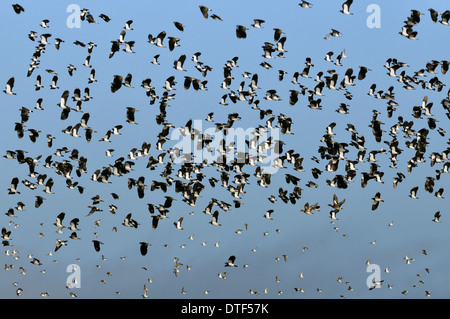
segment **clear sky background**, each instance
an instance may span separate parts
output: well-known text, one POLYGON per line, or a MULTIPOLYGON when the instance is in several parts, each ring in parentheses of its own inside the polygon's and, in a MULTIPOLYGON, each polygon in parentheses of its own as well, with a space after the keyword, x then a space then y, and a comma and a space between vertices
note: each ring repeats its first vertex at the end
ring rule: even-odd
MULTIPOLYGON (((28 167, 12 159, 1 158, 0 182, 2 211, 16 207, 19 200, 25 203, 25 211, 15 211, 16 218, 0 215, 1 226, 12 231, 8 255, 0 255, 4 265, 14 265, 7 270, 2 268, 0 298, 13 298, 18 287, 23 289, 22 298, 40 298, 41 292, 49 292, 48 298, 70 298, 69 292, 75 292, 79 298, 141 298, 145 284, 150 298, 412 298, 426 298, 425 291, 429 291, 432 298, 448 298, 449 234, 447 189, 440 199, 424 191, 425 178, 436 175, 443 163, 430 167, 429 154, 447 150, 448 134, 441 137, 435 129, 430 131, 425 161, 408 174, 406 165, 415 152, 406 147, 402 131, 397 135, 402 151, 395 169, 390 168, 389 154, 377 154, 379 170, 384 172, 383 184, 371 180, 363 190, 360 185, 361 172, 369 172, 369 162, 358 163, 356 180, 346 189, 331 188, 325 181, 335 175, 325 171, 326 160, 312 162, 328 124, 336 122, 334 141, 350 143, 352 135, 345 130, 349 122, 366 138, 366 150, 387 149, 388 132, 400 116, 415 123, 413 129, 427 128, 427 117, 413 119, 412 110, 427 95, 438 127, 448 131, 448 119, 441 104, 448 91, 448 74, 427 74, 426 81, 436 75, 447 86, 440 92, 420 88, 408 92, 396 78, 388 77, 384 64, 389 57, 408 64, 403 70, 412 76, 430 61, 448 59, 450 26, 431 22, 428 7, 444 13, 447 1, 355 1, 351 8, 352 16, 340 13, 342 1, 312 1, 313 8, 301 8, 296 1, 180 1, 161 2, 78 1, 79 8, 88 8, 99 24, 81 22, 81 28, 68 28, 67 1, 20 1, 26 11, 17 15, 9 2, 2 3, 0 11, 5 28, 0 68, 3 84, 15 76, 14 96, 1 93, 1 154, 8 150, 26 150, 31 158, 43 155, 35 170, 54 179, 54 194, 45 194, 41 185, 34 191, 19 183, 20 194, 8 195, 11 179, 37 181, 28 175, 28 167), (292 149, 303 157, 304 172, 295 172, 290 165, 274 174, 268 188, 258 187, 253 167, 245 166, 244 171, 250 175, 240 209, 219 210, 221 227, 212 226, 203 211, 212 197, 232 204, 234 198, 222 186, 210 187, 207 178, 221 176, 214 166, 205 168, 205 188, 195 207, 188 206, 171 186, 167 192, 147 190, 144 198, 139 200, 135 189, 127 190, 127 179, 145 176, 148 187, 153 180, 163 181, 161 164, 153 171, 145 169, 149 157, 138 158, 131 174, 110 178, 111 184, 94 183, 90 179, 96 169, 108 166, 145 141, 152 143, 150 154, 156 158, 160 152, 155 149, 159 127, 154 119, 159 112, 159 100, 152 106, 140 84, 143 79, 150 78, 158 96, 162 96, 164 80, 173 75, 176 79, 175 99, 168 101, 167 121, 180 128, 189 120, 202 120, 212 111, 217 123, 227 122, 228 113, 239 113, 241 119, 233 125, 244 129, 266 124, 246 101, 225 106, 218 104, 222 95, 231 92, 221 88, 224 64, 235 56, 239 57, 230 88, 237 92, 244 71, 259 74, 259 107, 292 117, 292 135, 281 135, 286 151, 292 149), (291 82, 293 73, 302 71, 307 57, 312 59, 311 79, 299 78, 301 85, 313 90, 315 74, 333 69, 339 72, 339 82, 349 66, 356 76, 360 65, 370 68, 366 78, 348 89, 354 97, 348 101, 342 91, 323 90, 322 111, 308 108, 307 96, 300 95, 297 105, 289 106, 289 90, 299 88, 291 82), (93 100, 82 103, 82 110, 90 114, 89 126, 96 131, 90 143, 83 138, 66 135, 60 131, 79 122, 83 113, 71 112, 67 120, 60 120, 59 101, 62 91, 88 87, 93 100), (62 147, 79 150, 81 156, 88 157, 87 174, 72 178, 85 188, 83 195, 66 187, 65 178, 44 167, 44 159, 62 147), (293 186, 285 182, 285 173, 299 177, 302 196, 295 205, 283 203, 279 198, 273 205, 267 198, 277 194, 280 187, 292 191, 293 186), (266 42, 274 43, 273 28, 280 28, 286 33, 285 58, 264 59, 261 46, 266 42), (37 68, 29 78, 26 74, 37 42, 28 40, 29 31, 52 34, 37 68), (156 230, 152 229, 147 203, 163 204, 165 195, 176 197, 166 220, 162 220, 156 230), (126 22, 131 19, 133 30, 127 30, 125 41, 135 41, 134 53, 118 52, 109 60, 111 41, 117 39, 126 22), (387 117, 386 102, 367 95, 373 82, 384 92, 394 85, 395 101, 399 104, 391 118, 387 117), (20 121, 20 107, 33 109, 25 128, 41 130, 40 137, 32 144, 26 131, 22 139, 17 138, 13 123, 20 121), (419 40, 410 40, 398 35, 412 8, 424 12, 415 28, 419 40), (147 34, 155 36, 163 30, 170 36, 178 37, 180 46, 171 51, 148 44, 147 34), (74 217, 80 218, 78 240, 69 240, 70 231, 66 227, 60 235, 53 223, 60 212, 65 212, 64 226, 74 217), (378 289, 368 290, 366 260, 380 266, 383 285, 378 289), (90 68, 83 66, 88 50, 73 44, 76 40, 96 43, 90 62, 96 73, 97 83, 87 84, 90 68), (66 289, 67 265, 77 263, 81 269, 81 288, 66 289), (114 75, 133 74, 132 88, 123 87, 113 95, 109 88, 114 75), (185 74, 207 81, 208 91, 183 90, 185 74), (369 126, 375 108, 385 131, 381 144, 376 142, 369 126), (370 13, 366 9, 372 2, 380 7, 381 28, 369 28, 366 23, 370 13), (346 201, 336 221, 330 223, 328 204, 332 203, 333 194, 346 201), (203 78, 190 58, 198 50, 202 53, 199 60, 214 68, 203 78), (333 61, 344 48, 347 56, 340 67, 324 60, 326 53, 333 50, 333 61), (123 124, 122 136, 111 136, 111 143, 100 142, 107 130, 123 124), (92 197, 98 194, 104 202, 97 206, 104 210, 87 217, 92 197), (300 212, 306 202, 319 202, 321 209, 312 216, 300 212), (207 6, 224 21, 204 19, 198 5, 207 6), (122 222, 129 211, 140 224, 138 229, 123 227, 122 222), (125 122, 126 107, 136 107, 136 126, 125 122), (51 76, 45 69, 53 69, 59 74, 58 89, 50 90, 51 76), (173 61, 186 54, 185 72, 172 69, 173 61), (275 89, 283 101, 267 101, 263 98, 268 89, 275 89), (235 25, 248 26, 247 39, 236 39, 235 25), (379 191, 384 201, 375 212, 371 210, 372 197, 379 191), (407 176, 394 191, 391 183, 399 171, 407 176), (151 243, 148 254, 141 257, 138 245, 142 241, 151 243), (57 239, 68 240, 67 245, 50 256, 57 239), (236 255, 237 268, 224 268, 229 255, 236 255), (323 40, 332 28, 341 31, 342 37, 323 40), (340 103, 349 103, 349 114, 335 113, 340 103), (36 74, 42 75, 43 90, 34 91, 36 74), (43 206, 34 209, 35 195, 46 197, 43 206), (417 201, 408 197, 410 189, 417 185, 419 190, 417 201), (251 27, 254 18, 266 20, 261 29, 251 27), (100 253, 93 250, 92 239, 103 241, 100 253), (310 170, 315 167, 325 172, 315 181, 310 170), (184 230, 175 229, 172 223, 182 216, 184 230), (47 148, 46 133, 56 137, 52 148, 47 148), (182 265, 177 276, 173 275, 175 256, 182 265), (442 216, 441 223, 433 223, 433 215, 440 209, 442 216), (274 209, 273 220, 262 218, 267 209, 274 209), (69 63, 77 68, 72 78, 66 73, 69 63), (28 255, 38 258, 43 265, 31 265, 28 255), (43 110, 34 109, 37 98, 43 98, 43 110), (185 32, 177 30, 172 21, 185 24, 185 32), (43 19, 50 20, 48 30, 38 26, 43 19), (63 39, 60 50, 54 48, 55 37, 63 39), (116 215, 107 212, 110 203, 118 207, 116 215), (112 20, 108 24, 97 16, 103 12, 112 20), (160 53, 159 65, 151 65, 152 57, 160 53), (279 69, 287 72, 282 82, 277 79, 279 69), (259 65, 265 60, 274 68, 266 70, 259 65), (105 157, 105 150, 114 148, 113 157, 105 157), (311 180, 319 184, 317 189, 305 185, 311 180), (229 272, 226 279, 218 279, 218 273, 229 272), (117 192, 121 197, 116 201, 109 195, 117 192), (409 265, 405 261, 405 255, 415 259, 409 265), (259 291, 259 296, 250 295, 249 290, 259 291), (10 254, 17 248, 16 260, 10 254), (303 294, 293 288, 304 288, 303 294)), ((448 173, 435 182, 435 191, 448 185, 448 173)), ((350 146, 346 159, 356 159, 357 151, 350 146)), ((69 158, 69 152, 63 158, 53 155, 54 162, 69 158)), ((336 174, 345 174, 343 160, 336 174)), ((178 141, 169 141, 163 146, 167 150, 178 141)), ((204 129, 215 124, 202 121, 204 129)), ((71 97, 68 104, 75 107, 71 97)))

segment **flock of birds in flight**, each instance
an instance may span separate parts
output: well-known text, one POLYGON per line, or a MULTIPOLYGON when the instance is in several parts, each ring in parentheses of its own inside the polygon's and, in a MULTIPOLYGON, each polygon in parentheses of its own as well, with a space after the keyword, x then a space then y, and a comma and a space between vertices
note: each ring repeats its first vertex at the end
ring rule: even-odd
MULTIPOLYGON (((239 78, 234 72, 239 65, 237 56, 225 62, 223 69, 224 78, 220 86, 225 92, 218 103, 224 107, 238 103, 248 103, 263 123, 253 133, 253 138, 247 141, 248 148, 257 150, 258 155, 236 154, 234 143, 227 145, 223 139, 219 144, 219 157, 212 163, 193 164, 191 154, 180 154, 178 149, 164 147, 175 127, 167 120, 166 109, 175 99, 179 75, 166 78, 161 95, 148 77, 139 84, 145 90, 150 105, 159 104, 160 113, 155 118, 161 129, 156 142, 145 142, 132 148, 129 153, 100 168, 88 167, 88 158, 75 149, 59 148, 47 156, 29 157, 26 150, 6 150, 5 158, 28 167, 28 178, 13 177, 7 193, 19 197, 24 187, 44 192, 35 196, 34 206, 37 210, 53 193, 54 183, 66 183, 67 187, 83 194, 85 188, 74 179, 90 173, 92 182, 110 184, 111 179, 133 175, 133 167, 140 158, 148 158, 145 175, 125 179, 129 190, 135 190, 139 199, 145 200, 147 190, 162 194, 163 203, 146 203, 150 215, 135 219, 137 214, 128 211, 121 226, 132 228, 145 224, 144 219, 151 219, 151 228, 164 227, 173 203, 177 198, 164 195, 172 188, 189 207, 197 207, 197 201, 206 189, 221 186, 231 194, 232 200, 211 199, 202 212, 209 217, 211 226, 222 226, 220 215, 241 206, 246 186, 253 183, 259 187, 270 188, 272 175, 260 167, 268 150, 279 149, 278 157, 274 164, 277 169, 293 171, 284 173, 286 184, 280 187, 267 199, 272 205, 279 199, 286 204, 301 205, 299 211, 309 215, 317 214, 324 205, 320 203, 300 202, 302 191, 299 174, 306 174, 303 165, 304 158, 293 149, 286 150, 288 144, 280 140, 258 140, 268 129, 279 128, 283 135, 294 134, 293 118, 281 113, 277 114, 271 109, 263 109, 258 98, 258 73, 245 72, 237 90, 233 90, 233 80, 239 78), (219 173, 218 177, 208 177, 201 169, 213 165, 219 173), (149 183, 146 177, 159 167, 163 168, 160 179, 156 178, 149 183), (173 160, 181 155, 185 160, 177 170, 173 160), (238 155, 231 162, 226 159, 231 154, 238 155), (151 153, 152 149, 158 153, 154 157, 151 153), (52 169, 58 176, 51 176, 52 169)), ((350 141, 336 141, 333 130, 338 123, 332 122, 326 128, 316 155, 310 159, 317 165, 310 172, 314 180, 307 181, 306 187, 315 189, 324 170, 334 175, 334 179, 325 179, 329 187, 345 189, 359 178, 361 187, 365 188, 368 183, 386 183, 376 157, 388 154, 392 169, 397 169, 397 158, 403 151, 398 135, 403 132, 406 148, 415 153, 407 162, 406 169, 408 174, 429 158, 431 167, 437 167, 435 176, 426 177, 423 189, 438 198, 443 198, 444 187, 435 187, 442 173, 450 172, 449 148, 428 154, 429 134, 435 130, 445 139, 446 133, 432 113, 433 102, 425 95, 421 104, 413 107, 412 116, 416 119, 428 119, 425 127, 413 129, 414 122, 398 116, 398 121, 388 130, 378 116, 382 113, 375 109, 370 124, 374 140, 387 148, 369 150, 365 145, 366 139, 353 124, 348 124, 346 129, 351 135, 350 141), (357 174, 357 165, 369 162, 369 170, 357 174), (350 160, 348 154, 353 148, 357 157, 350 160), (345 164, 345 173, 341 174, 338 168, 345 164)), ((297 88, 289 90, 289 106, 302 105, 301 96, 306 98, 306 106, 314 110, 322 110, 323 90, 343 91, 345 100, 335 111, 339 114, 348 114, 352 97, 351 88, 364 80, 371 69, 361 65, 356 73, 350 66, 342 76, 335 70, 321 71, 312 77, 313 59, 307 57, 303 70, 293 72, 291 83, 297 88), (308 88, 302 80, 317 83, 308 88)), ((138 124, 137 108, 126 107, 126 124, 114 126, 101 137, 96 137, 96 131, 88 125, 90 114, 82 108, 92 99, 88 85, 83 91, 75 87, 72 95, 68 89, 63 89, 59 103, 61 121, 65 121, 75 113, 81 113, 81 119, 74 125, 67 126, 62 132, 76 138, 85 138, 87 143, 94 141, 111 143, 114 135, 121 135, 128 125, 138 124)), ((441 92, 445 86, 437 74, 446 75, 450 62, 433 60, 412 74, 407 71, 409 65, 390 57, 384 66, 388 76, 396 80, 406 90, 420 89, 441 92)), ((56 51, 66 43, 63 39, 54 37, 51 32, 51 21, 43 19, 40 25, 44 32, 31 31, 28 36, 30 41, 37 42, 26 77, 36 76, 35 92, 46 89, 59 90, 58 79, 62 74, 50 69, 44 70, 53 76, 50 86, 43 85, 41 75, 37 74, 42 58, 52 41, 56 51)), ((2 227, 2 241, 6 254, 18 260, 18 252, 14 247, 14 231, 22 217, 19 212, 31 203, 19 200, 16 206, 5 213, 11 220, 8 225, 2 227)), ((39 98, 34 109, 22 107, 14 129, 19 140, 27 136, 33 144, 45 133, 40 130, 26 127, 34 112, 44 111, 43 99, 39 98)), ((276 58, 285 58, 287 37, 282 29, 274 27, 273 40, 262 45, 264 61, 259 65, 266 69, 272 68, 269 61, 276 58)), ((200 76, 183 76, 183 90, 207 91, 207 76, 214 68, 201 61, 201 52, 195 52, 191 59, 200 76)), ((74 217, 67 223, 65 211, 55 215, 56 232, 61 235, 64 229, 70 230, 70 235, 64 239, 58 239, 50 255, 69 246, 72 240, 78 240, 80 217, 74 217)), ((127 20, 116 41, 112 39, 108 59, 113 59, 117 53, 132 53, 135 42, 126 40, 128 32, 133 31, 133 20, 127 20)), ((398 105, 395 99, 394 85, 385 90, 377 90, 376 84, 372 84, 367 94, 375 99, 385 100, 387 117, 392 118, 398 105)), ((181 39, 162 31, 156 35, 148 34, 148 43, 164 50, 175 51, 181 39)), ((211 149, 212 138, 195 130, 191 119, 179 130, 184 136, 188 136, 202 148, 211 149)), ((412 9, 399 33, 408 39, 417 40, 417 32, 412 29, 420 22, 422 13, 412 9)), ((91 69, 88 84, 96 83, 95 69, 89 60, 98 44, 76 41, 72 44, 88 49, 83 66, 91 69)), ((111 95, 125 87, 133 88, 133 77, 131 73, 125 75, 114 75, 110 84, 111 95)), ((345 206, 345 200, 333 194, 328 217, 335 223, 345 206)), ((256 29, 263 28, 264 20, 255 18, 252 26, 237 25, 235 31, 236 39, 246 39, 251 26, 256 29)), ((86 217, 103 211, 102 203, 109 200, 94 194, 86 217)), ((227 123, 214 123, 217 129, 225 133, 242 117, 237 113, 229 113, 227 123)), ((449 25, 450 11, 440 12, 429 9, 432 22, 449 25)), ((343 67, 342 59, 348 58, 344 50, 334 58, 334 51, 327 52, 324 59, 338 67, 343 67)), ((10 77, 3 91, 6 95, 27 94, 15 90, 15 77, 10 77)), ((205 19, 223 20, 208 7, 200 5, 200 15, 205 19)), ((88 9, 80 11, 81 21, 91 24, 100 23, 88 9)), ((224 258, 225 267, 249 267, 236 262, 240 256, 231 255, 224 258)), ((270 88, 262 98, 267 101, 282 101, 282 95, 270 88)), ((182 54, 172 65, 176 71, 185 71, 186 54, 182 54)), ((112 202, 119 200, 120 195, 112 192, 108 212, 115 216, 119 207, 112 202)), ((450 120, 450 89, 440 103, 450 120)), ((381 192, 376 192, 370 209, 377 210, 383 203, 381 192)), ((148 254, 151 243, 142 241, 136 247, 143 257, 148 254)), ((104 244, 98 237, 92 240, 92 249, 101 254, 104 244)), ((340 12, 345 15, 351 15, 352 0, 343 2, 340 12)), ((392 182, 394 190, 407 176, 399 170, 392 182)), ((422 189, 418 184, 410 190, 410 197, 417 200, 422 189)), ((184 216, 178 216, 171 226, 182 231, 184 216)), ((343 36, 338 30, 332 29, 323 39, 343 36)), ((77 66, 70 64, 67 68, 67 75, 71 77, 77 73, 77 66)), ((30 264, 43 267, 40 259, 29 254, 30 264)), ((268 209, 263 216, 269 220, 274 220, 275 209, 268 209)), ((53 149, 53 140, 58 137, 46 134, 48 148, 53 149)), ((15 3, 12 7, 17 14, 25 13, 25 8, 15 3)), ((174 275, 179 272, 183 264, 175 257, 174 275)), ((286 71, 279 69, 277 81, 286 81, 286 71)), ((306 10, 314 7, 310 2, 303 1, 298 5, 306 10)), ((184 32, 185 25, 175 20, 174 25, 179 32, 184 32)), ((438 210, 429 220, 439 223, 441 215, 438 210)), ((144 286, 143 298, 148 298, 149 280, 144 286)), ((105 13, 97 16, 106 23, 111 20, 105 13)), ((214 111, 206 114, 206 121, 213 122, 214 111)), ((158 54, 151 59, 152 64, 159 65, 158 54)), ((224 279, 230 273, 225 270, 217 275, 224 279)), ((17 296, 24 292, 15 281, 17 296)), ((5 270, 13 270, 14 264, 5 263, 5 270)), ((107 158, 114 157, 112 148, 106 151, 107 158)), ((250 289, 250 294, 259 295, 258 291, 250 289)), ((415 260, 405 256, 407 264, 415 260)), ((302 288, 295 287, 295 292, 304 292, 302 288)), ((46 297, 50 293, 42 291, 41 296, 46 297)), ((71 290, 70 295, 75 298, 77 293, 71 290)), ((22 265, 19 271, 25 273, 26 269, 22 265)), ((370 289, 382 283, 377 281, 370 289)), ((183 286, 181 293, 187 293, 183 286)))

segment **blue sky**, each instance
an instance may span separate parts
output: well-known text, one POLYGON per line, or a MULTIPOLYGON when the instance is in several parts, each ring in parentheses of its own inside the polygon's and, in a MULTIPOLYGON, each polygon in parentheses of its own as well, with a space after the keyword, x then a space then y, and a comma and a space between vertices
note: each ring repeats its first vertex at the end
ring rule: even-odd
MULTIPOLYGON (((395 78, 388 76, 384 64, 389 57, 410 65, 401 69, 412 75, 432 60, 446 60, 449 26, 431 22, 427 9, 431 7, 440 12, 447 10, 445 1, 358 1, 351 6, 352 16, 339 13, 342 1, 312 1, 313 8, 301 9, 296 1, 277 2, 269 1, 208 1, 172 1, 164 3, 140 1, 124 4, 118 1, 75 2, 81 8, 88 8, 99 24, 81 23, 81 28, 68 28, 66 7, 72 2, 20 1, 26 12, 16 15, 9 2, 1 4, 2 19, 8 27, 4 40, 9 49, 1 52, 2 82, 15 76, 14 96, 2 94, 1 150, 26 150, 29 157, 43 156, 35 170, 55 179, 54 194, 44 194, 42 185, 33 191, 19 183, 20 195, 7 195, 13 176, 32 181, 25 164, 1 157, 1 201, 4 212, 23 200, 26 211, 15 211, 16 218, 0 216, 1 226, 12 230, 9 250, 18 249, 17 260, 2 253, 4 264, 15 266, 2 272, 0 298, 15 298, 15 282, 23 289, 22 298, 41 298, 40 293, 47 291, 50 298, 70 298, 69 292, 75 292, 79 298, 141 298, 145 284, 150 298, 358 298, 426 298, 425 291, 429 291, 432 298, 448 298, 448 252, 444 244, 449 238, 447 215, 448 198, 438 199, 423 189, 426 176, 432 176, 444 164, 429 165, 429 153, 447 150, 448 133, 442 138, 435 129, 430 131, 425 161, 407 175, 406 164, 415 151, 407 149, 402 131, 397 134, 403 152, 398 158, 397 169, 390 168, 388 154, 378 154, 377 159, 385 184, 370 181, 364 190, 360 185, 360 173, 369 171, 369 163, 359 163, 355 181, 346 189, 331 188, 325 181, 335 176, 324 169, 327 161, 313 162, 327 125, 336 121, 333 140, 349 144, 352 136, 345 129, 350 122, 366 138, 366 150, 387 149, 388 132, 384 133, 382 143, 376 143, 369 125, 375 108, 386 132, 397 122, 398 115, 415 122, 413 129, 427 128, 427 117, 412 118, 412 106, 421 104, 425 94, 434 105, 432 112, 440 127, 447 131, 447 118, 440 102, 447 96, 448 86, 440 92, 419 88, 407 92, 395 78), (135 189, 127 190, 127 178, 145 176, 147 186, 154 180, 162 181, 160 164, 155 171, 146 170, 147 158, 138 158, 131 174, 111 178, 112 184, 93 183, 90 179, 96 169, 108 166, 145 141, 152 143, 150 154, 155 157, 160 153, 155 148, 160 127, 155 122, 160 103, 150 104, 140 81, 150 77, 158 97, 163 94, 164 79, 176 76, 175 99, 168 101, 167 121, 180 128, 190 119, 203 121, 211 111, 217 123, 227 122, 228 113, 239 113, 241 119, 233 124, 244 129, 266 124, 246 101, 221 107, 220 98, 231 91, 220 88, 224 64, 235 56, 239 57, 230 88, 237 93, 243 72, 257 73, 259 78, 257 95, 261 108, 291 117, 293 135, 281 135, 286 150, 292 149, 303 157, 304 172, 295 172, 290 166, 275 173, 268 188, 258 187, 253 167, 244 168, 250 176, 241 208, 220 212, 221 227, 212 227, 203 211, 212 197, 231 203, 234 199, 222 186, 210 187, 207 178, 221 176, 214 166, 203 168, 205 188, 195 207, 187 206, 171 187, 167 193, 147 190, 144 199, 138 199, 135 189), (300 83, 312 90, 317 72, 336 69, 341 80, 348 67, 352 67, 356 76, 360 65, 370 68, 366 78, 349 89, 354 99, 347 100, 342 91, 323 90, 322 110, 309 109, 306 95, 294 106, 289 105, 289 90, 299 88, 291 82, 294 71, 302 72, 307 56, 312 59, 311 79, 300 78, 300 83), (92 101, 82 103, 82 110, 91 114, 88 125, 96 131, 91 142, 78 138, 63 134, 61 130, 80 121, 82 113, 70 112, 68 120, 60 120, 59 100, 63 91, 89 87, 92 101), (43 167, 45 158, 63 146, 88 158, 88 172, 80 177, 71 174, 86 189, 83 194, 67 188, 63 177, 43 167), (213 68, 206 76, 208 91, 183 90, 184 75, 203 79, 191 60, 192 54, 201 51, 200 60, 213 68), (28 39, 29 30, 53 34, 38 67, 29 78, 26 74, 36 43, 28 39), (273 204, 266 199, 281 188, 291 191, 293 187, 285 182, 285 173, 299 177, 302 196, 295 205, 285 204, 279 199, 273 204), (273 28, 280 28, 286 33, 285 58, 264 59, 261 45, 273 41, 273 28), (176 197, 166 219, 153 231, 146 203, 163 204, 165 195, 176 197), (14 130, 22 106, 33 110, 25 127, 41 130, 40 137, 33 144, 26 135, 20 140, 14 130), (111 41, 117 39, 126 21, 133 19, 132 30, 127 30, 125 41, 135 41, 134 53, 118 52, 108 60, 111 41), (396 109, 391 119, 386 116, 386 102, 366 95, 374 82, 381 91, 394 86, 396 109), (413 28, 418 31, 418 40, 410 40, 398 35, 412 8, 423 12, 420 23, 413 28), (70 232, 67 228, 59 235, 53 223, 60 212, 65 212, 64 225, 77 216, 80 220, 79 241, 68 239, 70 232), (180 38, 180 46, 171 51, 147 43, 148 34, 156 35, 163 30, 169 35, 180 38), (369 291, 366 285, 366 260, 380 266, 383 286, 369 291), (76 40, 96 43, 90 62, 96 73, 97 83, 87 84, 90 68, 83 66, 88 50, 73 44, 76 40), (67 265, 77 263, 81 269, 81 288, 66 290, 67 265), (372 3, 380 6, 381 28, 367 28, 367 6, 372 3), (133 74, 132 88, 123 87, 112 95, 110 85, 115 74, 124 75, 133 74), (332 203, 333 194, 346 201, 334 224, 330 223, 328 204, 332 203), (344 48, 347 56, 340 67, 324 60, 326 53, 333 50, 333 60, 344 48), (123 124, 122 135, 111 137, 111 143, 99 142, 109 128, 123 124), (97 206, 104 210, 87 217, 92 196, 98 195, 105 201, 97 206), (312 216, 300 212, 305 202, 320 203, 321 209, 312 216), (198 5, 207 6, 224 20, 203 19, 198 5), (139 229, 127 228, 121 225, 128 211, 140 224, 139 229), (136 126, 125 122, 126 107, 136 107, 136 126), (186 54, 185 72, 172 69, 173 61, 186 54), (58 89, 49 90, 52 77, 45 69, 53 69, 59 74, 58 89), (263 97, 268 89, 275 89, 283 101, 266 101, 263 97), (247 39, 236 39, 235 25, 248 26, 247 39), (372 197, 379 191, 384 201, 376 211, 371 211, 372 197), (391 183, 398 172, 406 174, 405 180, 394 190, 391 183), (324 37, 332 28, 341 31, 343 36, 326 41, 324 37), (68 245, 48 256, 58 239, 68 240, 68 245), (139 254, 139 241, 152 243, 146 256, 139 254), (229 255, 236 255, 237 268, 224 268, 229 255), (340 103, 349 103, 349 115, 335 113, 340 103), (33 90, 37 73, 41 75, 44 88, 38 91, 33 90), (418 200, 409 199, 409 189, 419 185, 418 200), (177 277, 173 273, 175 256, 183 264, 177 277), (100 252, 93 251, 92 239, 104 241, 100 252), (266 20, 261 30, 250 26, 256 18, 266 20), (34 208, 36 194, 47 199, 39 209, 34 208), (317 181, 310 172, 315 166, 324 171, 317 181), (182 216, 184 230, 175 229, 172 223, 182 216), (46 133, 56 137, 52 148, 47 148, 46 133), (40 260, 42 266, 30 265, 29 253, 40 260), (432 223, 433 215, 440 209, 442 223, 432 223), (57 51, 53 46, 56 36, 65 41, 57 51), (43 111, 33 109, 38 98, 43 98, 43 111), (272 221, 262 217, 267 209, 274 209, 272 221), (77 67, 72 78, 66 73, 69 63, 77 67), (182 33, 174 27, 173 20, 186 25, 182 33), (38 26, 43 19, 50 19, 48 30, 38 26), (118 207, 116 216, 108 212, 109 203, 118 207), (265 60, 274 67, 266 71, 259 65, 265 60), (109 24, 97 17, 102 12, 111 18, 109 24), (160 54, 159 65, 150 64, 154 54, 160 54), (108 148, 116 149, 110 159, 103 154, 108 148), (278 81, 279 69, 287 72, 282 82, 278 81), (307 181, 315 181, 320 187, 307 188, 307 181), (118 201, 112 200, 111 191, 122 195, 118 201), (217 274, 228 271, 227 279, 219 279, 217 274), (407 255, 415 260, 408 265, 403 258, 407 255), (26 269, 26 276, 18 272, 21 266, 26 269), (258 296, 249 294, 250 289, 258 291, 258 296), (293 288, 304 288, 303 294, 293 288)), ((448 185, 448 174, 435 181, 435 190, 448 185)), ((357 151, 350 146, 346 159, 356 159, 357 151)), ((338 173, 345 174, 344 162, 340 162, 338 173)), ((445 85, 449 76, 436 74, 445 85)), ((165 150, 178 141, 167 141, 165 150)), ((202 121, 205 129, 215 124, 202 121)), ((426 81, 435 75, 427 74, 426 81)))

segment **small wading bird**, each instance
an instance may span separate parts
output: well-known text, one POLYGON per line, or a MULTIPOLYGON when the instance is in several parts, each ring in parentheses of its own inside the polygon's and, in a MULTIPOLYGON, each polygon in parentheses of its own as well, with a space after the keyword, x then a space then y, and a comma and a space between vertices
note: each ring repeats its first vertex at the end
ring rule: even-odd
POLYGON ((236 258, 233 254, 232 257, 231 255, 226 263, 225 261, 225 267, 239 267, 235 264, 234 263, 236 258))

